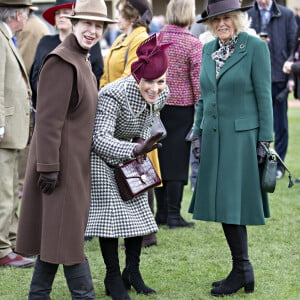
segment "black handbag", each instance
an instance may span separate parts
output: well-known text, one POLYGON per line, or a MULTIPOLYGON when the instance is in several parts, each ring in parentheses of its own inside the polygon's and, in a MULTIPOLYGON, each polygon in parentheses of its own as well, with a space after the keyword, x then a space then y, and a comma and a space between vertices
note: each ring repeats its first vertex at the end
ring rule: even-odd
POLYGON ((289 173, 289 184, 288 186, 289 188, 293 186, 292 176, 289 170, 278 154, 274 149, 266 147, 265 143, 260 143, 266 152, 266 156, 265 160, 261 174, 261 187, 262 191, 268 193, 272 193, 275 191, 276 183, 276 176, 278 163, 279 163, 281 168, 289 173))
POLYGON ((161 184, 161 180, 153 166, 151 161, 147 155, 142 164, 138 163, 136 159, 129 161, 118 167, 114 168, 114 173, 119 192, 121 197, 124 201, 128 201, 152 188, 161 184))
POLYGON ((150 131, 151 135, 153 135, 159 132, 162 132, 163 134, 161 138, 159 139, 161 140, 167 136, 167 132, 166 129, 163 124, 158 113, 155 113, 153 117, 153 121, 152 126, 150 131))

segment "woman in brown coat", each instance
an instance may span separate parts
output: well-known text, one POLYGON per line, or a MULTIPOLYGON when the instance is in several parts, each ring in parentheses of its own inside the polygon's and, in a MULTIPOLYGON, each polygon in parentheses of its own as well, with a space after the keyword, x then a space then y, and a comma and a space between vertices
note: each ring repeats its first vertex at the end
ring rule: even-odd
POLYGON ((36 128, 31 145, 24 189, 23 201, 21 210, 16 251, 30 256, 38 255, 32 280, 28 299, 48 299, 59 263, 64 265, 64 273, 73 299, 95 299, 94 291, 88 263, 84 254, 84 233, 87 222, 90 198, 90 150, 94 120, 97 102, 97 93, 96 78, 92 72, 88 54, 89 49, 99 41, 102 35, 104 23, 114 22, 107 18, 107 10, 104 0, 78 0, 75 9, 71 15, 65 16, 71 19, 73 26, 73 32, 52 52, 48 55, 41 69, 38 88, 38 101, 36 119, 36 128))

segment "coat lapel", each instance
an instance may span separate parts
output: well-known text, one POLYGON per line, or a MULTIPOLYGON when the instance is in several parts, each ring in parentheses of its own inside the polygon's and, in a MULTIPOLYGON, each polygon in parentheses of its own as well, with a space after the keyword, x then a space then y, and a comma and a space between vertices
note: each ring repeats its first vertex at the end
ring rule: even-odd
POLYGON ((247 43, 247 39, 248 35, 245 33, 240 33, 238 39, 234 52, 232 54, 221 69, 217 80, 219 83, 219 81, 224 74, 237 63, 247 54, 246 47, 247 43))
POLYGON ((213 86, 216 86, 216 64, 214 60, 212 59, 211 54, 218 49, 218 39, 215 39, 214 41, 207 45, 207 49, 204 53, 208 56, 205 61, 205 65, 202 67, 207 70, 206 73, 207 76, 213 86))
POLYGON ((25 66, 23 62, 23 60, 13 42, 4 26, 0 23, 0 30, 5 36, 8 41, 9 45, 15 56, 19 64, 23 74, 27 81, 26 85, 29 81, 26 70, 25 66))

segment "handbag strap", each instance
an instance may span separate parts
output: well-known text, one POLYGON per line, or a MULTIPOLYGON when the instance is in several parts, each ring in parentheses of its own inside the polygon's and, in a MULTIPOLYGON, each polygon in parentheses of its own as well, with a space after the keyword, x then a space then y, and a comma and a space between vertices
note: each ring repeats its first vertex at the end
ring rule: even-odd
POLYGON ((292 175, 287 166, 276 151, 275 149, 269 147, 269 149, 264 143, 260 142, 260 143, 266 152, 268 154, 276 157, 276 159, 284 169, 284 170, 288 172, 289 176, 289 183, 288 188, 291 188, 294 184, 292 179, 292 175))

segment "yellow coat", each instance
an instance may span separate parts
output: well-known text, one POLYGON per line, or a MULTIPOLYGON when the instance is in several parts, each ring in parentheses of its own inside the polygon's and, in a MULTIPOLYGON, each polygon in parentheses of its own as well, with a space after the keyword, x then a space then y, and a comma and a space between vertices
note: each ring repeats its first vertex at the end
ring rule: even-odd
POLYGON ((100 87, 102 87, 109 83, 114 81, 122 77, 125 77, 131 74, 131 65, 137 58, 136 51, 138 47, 144 40, 148 38, 148 34, 145 27, 141 26, 136 28, 127 36, 124 34, 119 35, 112 45, 110 51, 106 57, 104 63, 104 72, 101 78, 100 83, 100 87))

